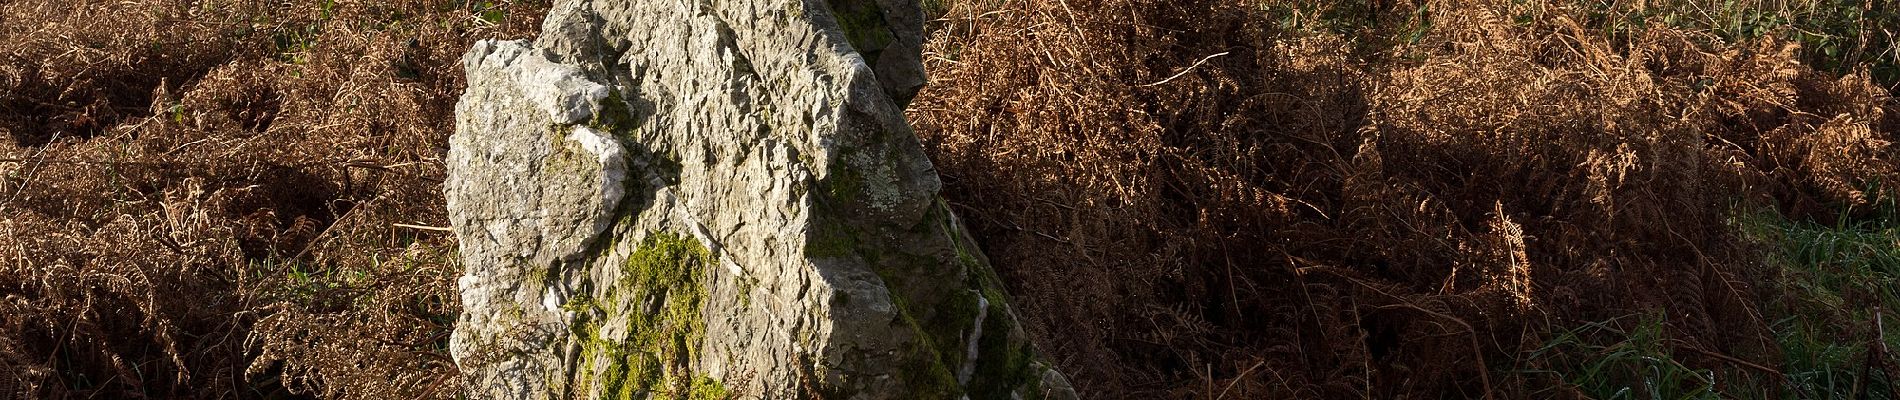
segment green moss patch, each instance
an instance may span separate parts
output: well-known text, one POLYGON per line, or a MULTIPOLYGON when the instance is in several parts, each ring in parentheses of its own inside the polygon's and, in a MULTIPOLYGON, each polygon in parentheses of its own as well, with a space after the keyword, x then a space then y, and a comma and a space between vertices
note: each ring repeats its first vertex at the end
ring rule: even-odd
POLYGON ((699 357, 698 350, 704 339, 705 324, 702 312, 708 293, 704 281, 709 267, 716 265, 717 260, 706 247, 693 238, 662 232, 647 237, 625 263, 621 279, 609 288, 603 301, 577 297, 565 307, 593 320, 576 321, 574 333, 582 344, 581 365, 576 387, 587 389, 598 388, 603 397, 617 399, 669 398, 674 399, 716 399, 728 396, 723 384, 709 377, 696 375, 691 369, 691 361, 699 357), (627 334, 619 341, 602 333, 603 327, 620 324, 627 334))

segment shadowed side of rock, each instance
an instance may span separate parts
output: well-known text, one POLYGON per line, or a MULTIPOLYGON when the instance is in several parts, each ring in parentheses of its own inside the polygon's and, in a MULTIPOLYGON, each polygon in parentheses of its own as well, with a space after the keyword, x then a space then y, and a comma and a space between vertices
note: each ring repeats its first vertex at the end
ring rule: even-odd
POLYGON ((539 41, 482 42, 464 58, 470 87, 460 102, 445 191, 467 270, 459 282, 466 310, 452 340, 452 351, 470 380, 469 394, 485 398, 967 398, 1073 398, 1066 380, 1036 357, 987 261, 938 195, 939 179, 901 112, 922 83, 920 7, 903 0, 740 0, 697 2, 571 1, 556 2, 539 41))

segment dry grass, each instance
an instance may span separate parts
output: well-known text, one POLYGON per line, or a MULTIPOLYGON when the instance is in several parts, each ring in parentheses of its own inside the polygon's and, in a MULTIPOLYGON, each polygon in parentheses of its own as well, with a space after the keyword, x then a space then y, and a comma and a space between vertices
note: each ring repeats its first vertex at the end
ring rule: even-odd
POLYGON ((442 226, 441 156, 463 81, 457 60, 474 39, 525 35, 537 30, 543 2, 506 3, 317 1, 309 2, 143 0, 139 1, 14 1, 0 3, 0 190, 0 340, 0 398, 286 398, 446 398, 453 395, 454 369, 443 348, 455 312, 453 240, 440 232, 394 227, 394 223, 442 226))
POLYGON ((1762 252, 1735 233, 1734 215, 1763 207, 1801 218, 1863 213, 1898 171, 1890 142, 1900 124, 1890 92, 1864 72, 1842 76, 1809 68, 1799 45, 1768 36, 1739 43, 1709 30, 1661 25, 1611 29, 1596 3, 1476 1, 1235 4, 1229 1, 998 1, 950 2, 927 51, 934 83, 915 101, 911 115, 949 182, 949 195, 970 220, 1016 295, 1033 336, 1092 397, 1271 398, 1509 398, 1577 395, 1558 378, 1512 371, 1549 369, 1525 354, 1544 346, 1552 332, 1637 312, 1664 312, 1667 341, 1688 363, 1742 377, 1726 393, 1773 393, 1775 378, 1742 364, 1776 365, 1779 355, 1755 287, 1762 252))

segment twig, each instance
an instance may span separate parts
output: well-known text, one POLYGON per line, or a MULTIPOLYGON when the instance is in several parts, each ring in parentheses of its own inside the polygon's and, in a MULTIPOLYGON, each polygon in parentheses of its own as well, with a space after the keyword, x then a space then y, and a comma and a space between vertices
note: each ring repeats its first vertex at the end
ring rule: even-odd
POLYGON ((1883 313, 1881 307, 1875 305, 1874 310, 1874 314, 1876 321, 1876 344, 1878 345, 1878 349, 1884 354, 1888 352, 1888 348, 1884 338, 1884 330, 1883 313))
POLYGON ((1034 234, 1053 241, 1059 242, 1064 244, 1075 245, 1074 242, 1057 237, 1040 231, 1033 230, 1012 224, 1005 227, 1021 232, 1026 232, 1034 234))
POLYGON ((92 160, 50 159, 0 158, 0 163, 23 163, 32 162, 50 164, 103 164, 126 165, 174 165, 179 164, 174 162, 132 161, 92 160))
POLYGON ((1875 306, 1873 312, 1875 319, 1875 335, 1866 354, 1866 360, 1861 369, 1860 374, 1856 376, 1852 398, 1862 399, 1866 398, 1864 382, 1871 379, 1870 375, 1873 368, 1878 367, 1883 373, 1891 378, 1891 373, 1887 367, 1887 347, 1884 338, 1884 331, 1883 314, 1880 306, 1875 306))
POLYGON ((1158 82, 1142 85, 1139 87, 1152 87, 1168 83, 1185 75, 1204 64, 1206 62, 1214 58, 1224 56, 1229 54, 1232 52, 1222 52, 1208 56, 1201 59, 1189 67, 1170 77, 1158 82))
POLYGON ((0 211, 5 211, 9 205, 23 193, 26 188, 37 175, 46 162, 45 151, 53 143, 58 141, 63 131, 54 131, 52 136, 47 145, 40 146, 36 149, 32 159, 37 159, 21 181, 20 186, 7 198, 3 201, 0 201, 0 211))
POLYGON ((1212 393, 1213 381, 1214 377, 1212 371, 1212 363, 1208 363, 1206 369, 1207 373, 1206 386, 1206 391, 1203 393, 1212 393))
POLYGON ((1731 356, 1691 346, 1684 345, 1682 348, 1707 356, 1723 360, 1736 365, 1765 372, 1773 375, 1786 377, 1783 373, 1772 368, 1750 362, 1731 356))
POLYGON ((391 226, 395 227, 419 230, 445 232, 453 232, 452 228, 439 227, 419 225, 396 223, 392 223, 391 226))
POLYGON ((408 162, 386 165, 377 164, 364 161, 353 161, 344 163, 344 166, 382 171, 388 171, 397 168, 414 165, 423 164, 422 162, 408 162))
POLYGON ((385 197, 380 195, 364 203, 357 204, 352 207, 341 216, 332 221, 330 225, 326 227, 315 236, 299 251, 294 256, 289 259, 293 260, 302 259, 305 254, 322 243, 326 242, 330 232, 342 225, 359 210, 385 197))
MULTIPOLYGON (((341 165, 346 168, 359 168, 383 172, 398 173, 393 169, 409 166, 427 164, 424 162, 407 162, 387 165, 377 164, 365 161, 349 161, 341 165)), ((433 182, 443 182, 443 179, 439 178, 414 174, 409 174, 397 173, 403 175, 433 182)))
POLYGON ((1217 400, 1225 398, 1226 394, 1240 381, 1244 379, 1250 372, 1264 365, 1265 361, 1263 360, 1246 370, 1245 370, 1229 383, 1226 387, 1215 399, 1217 400))

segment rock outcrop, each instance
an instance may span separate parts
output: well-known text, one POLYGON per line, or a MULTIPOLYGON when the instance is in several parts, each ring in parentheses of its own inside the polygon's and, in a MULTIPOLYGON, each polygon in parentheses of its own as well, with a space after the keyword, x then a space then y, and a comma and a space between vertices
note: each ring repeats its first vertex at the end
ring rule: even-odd
POLYGON ((482 41, 464 57, 469 89, 460 101, 448 161, 447 202, 467 270, 459 282, 465 310, 451 341, 451 351, 469 379, 467 391, 475 398, 724 398, 947 399, 1072 398, 1066 379, 1038 359, 1008 305, 1008 299, 985 258, 938 195, 939 180, 901 111, 924 81, 920 60, 922 13, 915 0, 559 0, 536 41, 482 41))

